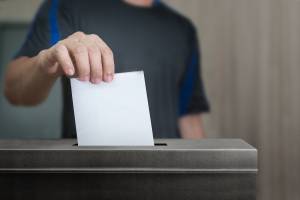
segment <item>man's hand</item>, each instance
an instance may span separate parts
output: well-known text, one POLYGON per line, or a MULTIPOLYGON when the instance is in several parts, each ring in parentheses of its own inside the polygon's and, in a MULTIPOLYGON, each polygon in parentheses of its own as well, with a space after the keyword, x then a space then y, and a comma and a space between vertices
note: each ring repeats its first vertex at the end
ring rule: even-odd
POLYGON ((7 69, 5 80, 5 94, 7 98, 12 104, 19 105, 35 105, 44 101, 47 97, 53 85, 59 76, 65 75, 69 77, 76 77, 82 81, 89 81, 96 84, 102 81, 109 82, 113 80, 114 72, 114 60, 112 51, 103 40, 96 35, 87 35, 81 32, 76 32, 67 38, 58 42, 58 43, 49 49, 43 50, 33 57, 20 57, 10 62, 7 69))
POLYGON ((49 49, 40 52, 37 57, 37 64, 39 68, 43 70, 46 74, 51 75, 58 76, 65 75, 71 77, 76 77, 82 81, 89 81, 95 84, 99 83, 102 81, 109 82, 113 80, 114 70, 114 60, 112 50, 108 46, 101 38, 94 34, 88 35, 81 32, 76 32, 67 38, 58 42, 58 43, 49 49))

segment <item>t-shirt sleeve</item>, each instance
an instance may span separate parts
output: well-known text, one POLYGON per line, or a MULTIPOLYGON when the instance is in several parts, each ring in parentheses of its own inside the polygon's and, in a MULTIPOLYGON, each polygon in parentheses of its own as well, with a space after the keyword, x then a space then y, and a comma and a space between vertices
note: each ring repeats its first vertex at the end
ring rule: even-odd
POLYGON ((26 38, 23 44, 15 56, 15 58, 17 58, 23 56, 32 57, 38 54, 41 50, 49 48, 50 44, 50 31, 49 16, 51 5, 51 1, 47 0, 42 4, 30 26, 30 28, 26 38))
POLYGON ((17 53, 16 52, 15 58, 23 56, 32 57, 37 55, 41 50, 49 48, 61 39, 61 31, 65 34, 71 34, 70 16, 71 18, 70 6, 65 5, 70 5, 66 0, 62 1, 56 0, 45 0, 40 7, 33 20, 26 38, 23 44, 17 53))
POLYGON ((182 74, 179 87, 180 87, 179 98, 179 112, 180 116, 191 114, 201 113, 205 112, 209 112, 210 108, 209 103, 207 99, 203 82, 202 78, 201 67, 201 58, 196 31, 193 27, 190 36, 189 44, 190 52, 188 57, 186 67, 183 74, 182 74))

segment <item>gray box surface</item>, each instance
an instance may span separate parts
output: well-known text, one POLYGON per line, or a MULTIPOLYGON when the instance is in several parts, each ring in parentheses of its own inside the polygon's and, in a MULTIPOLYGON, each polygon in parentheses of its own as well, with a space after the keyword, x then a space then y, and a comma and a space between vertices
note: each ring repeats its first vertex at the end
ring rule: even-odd
POLYGON ((162 139, 155 141, 156 146, 152 147, 78 147, 75 140, 0 140, 0 198, 7 199, 130 199, 211 199, 250 200, 255 199, 257 164, 257 150, 240 139, 212 139, 196 140, 162 139))

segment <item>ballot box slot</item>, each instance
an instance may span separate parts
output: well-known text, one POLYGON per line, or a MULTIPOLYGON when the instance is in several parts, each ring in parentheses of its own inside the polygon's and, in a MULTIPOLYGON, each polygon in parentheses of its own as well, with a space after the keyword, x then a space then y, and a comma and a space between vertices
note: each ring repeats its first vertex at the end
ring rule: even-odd
MULTIPOLYGON (((167 143, 163 143, 159 142, 160 143, 155 143, 154 146, 168 146, 167 143)), ((71 146, 78 146, 78 143, 76 143, 71 146)))
POLYGON ((167 146, 167 143, 155 143, 155 146, 167 146))

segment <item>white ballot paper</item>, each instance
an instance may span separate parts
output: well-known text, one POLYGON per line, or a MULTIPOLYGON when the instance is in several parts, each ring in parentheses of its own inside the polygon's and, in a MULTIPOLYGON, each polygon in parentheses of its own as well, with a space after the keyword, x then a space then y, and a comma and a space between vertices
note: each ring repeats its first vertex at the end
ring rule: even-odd
POLYGON ((99 84, 93 84, 89 82, 82 82, 75 79, 71 79, 71 84, 74 110, 78 144, 80 146, 153 146, 154 144, 151 122, 147 97, 144 75, 143 71, 131 72, 115 74, 114 79, 111 83, 107 83, 103 82, 99 84))

